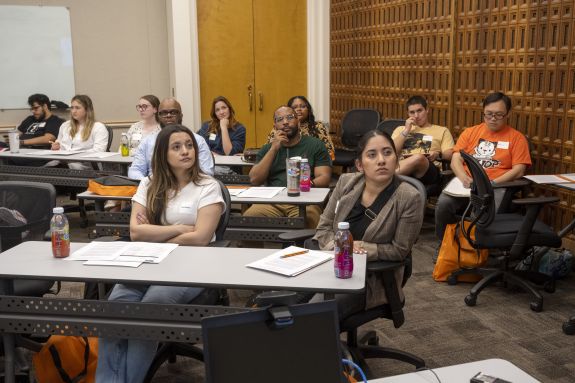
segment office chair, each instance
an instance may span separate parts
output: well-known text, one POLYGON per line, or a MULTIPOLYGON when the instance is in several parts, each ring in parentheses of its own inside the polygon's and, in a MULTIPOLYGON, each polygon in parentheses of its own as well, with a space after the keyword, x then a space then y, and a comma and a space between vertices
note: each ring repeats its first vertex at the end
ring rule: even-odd
MULTIPOLYGON (((392 261, 371 261, 367 263, 367 272, 383 274, 383 285, 388 303, 355 313, 345 318, 340 318, 340 331, 346 333, 346 343, 348 350, 353 357, 354 361, 358 362, 363 369, 369 370, 364 359, 375 358, 387 358, 402 361, 413 365, 417 368, 425 367, 425 361, 411 353, 378 345, 379 340, 373 330, 358 339, 358 327, 379 318, 383 318, 392 320, 395 328, 399 328, 405 321, 403 310, 404 303, 400 300, 395 271, 404 268, 402 283, 403 287, 412 274, 412 259, 411 254, 402 262, 392 261)), ((291 243, 313 249, 319 249, 318 243, 309 237, 315 235, 315 230, 308 229, 300 231, 281 234, 280 238, 291 243)), ((409 183, 419 191, 419 195, 422 201, 422 206, 425 206, 426 195, 424 185, 419 181, 411 177, 403 176, 397 176, 402 180, 409 183)), ((298 301, 302 300, 301 296, 298 301)))
POLYGON ((461 218, 462 228, 464 221, 470 221, 470 226, 461 232, 475 249, 501 250, 495 255, 500 264, 499 268, 493 269, 485 268, 473 269, 469 271, 483 275, 482 279, 472 287, 469 293, 465 298, 465 302, 469 307, 476 304, 478 294, 488 285, 500 280, 506 285, 512 284, 531 294, 534 299, 529 305, 532 310, 538 312, 543 309, 543 298, 528 279, 540 279, 542 275, 538 273, 517 271, 512 268, 526 256, 528 252, 535 246, 560 247, 562 242, 558 234, 550 227, 536 219, 543 205, 560 201, 557 197, 547 197, 527 198, 512 200, 514 204, 526 209, 525 215, 514 213, 496 213, 493 187, 483 168, 475 158, 461 150, 461 155, 469 170, 473 179, 469 204, 461 218), (471 232, 475 229, 475 239, 471 238, 471 232))
MULTIPOLYGON (((169 343, 161 343, 154 359, 149 369, 144 382, 151 382, 155 374, 162 364, 167 360, 173 363, 178 355, 183 356, 190 357, 203 362, 203 350, 190 343, 169 343)), ((230 241, 224 239, 225 231, 227 227, 229 220, 231 208, 231 198, 227 188, 221 181, 218 181, 226 207, 225 212, 221 216, 215 233, 216 237, 215 241, 209 244, 210 247, 229 247, 230 241)), ((229 305, 229 300, 226 289, 206 289, 201 294, 189 303, 195 305, 229 305)))
MULTIPOLYGON (((5 251, 17 245, 25 240, 43 240, 46 233, 50 227, 50 220, 52 216, 52 210, 56 203, 56 192, 53 185, 45 183, 22 181, 1 181, 0 186, 0 206, 20 212, 27 220, 27 224, 0 226, 0 242, 1 250, 5 251)), ((33 296, 39 297, 50 291, 55 281, 37 280, 16 280, 14 284, 14 295, 33 296)))
POLYGON ((405 124, 405 120, 401 119, 387 119, 380 122, 377 127, 377 130, 388 133, 391 137, 397 127, 406 125, 405 124))
POLYGON ((332 165, 341 166, 348 169, 353 167, 357 155, 356 150, 358 142, 365 133, 371 130, 376 129, 380 120, 379 112, 369 109, 352 109, 343 117, 341 125, 341 133, 342 131, 341 141, 345 148, 343 149, 335 149, 335 159, 332 165))

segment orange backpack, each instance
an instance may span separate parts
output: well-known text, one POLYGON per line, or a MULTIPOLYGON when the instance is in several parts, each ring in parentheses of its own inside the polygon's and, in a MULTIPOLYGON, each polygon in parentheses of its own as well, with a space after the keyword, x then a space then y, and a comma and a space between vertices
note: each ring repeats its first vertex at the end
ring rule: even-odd
POLYGON ((119 196, 132 197, 136 192, 138 187, 139 181, 130 179, 126 177, 113 175, 114 176, 107 176, 89 180, 88 185, 88 191, 99 195, 114 196, 119 196))
POLYGON ((52 335, 39 352, 33 356, 33 360, 36 378, 39 383, 91 383, 95 382, 95 376, 98 359, 98 338, 52 335))
MULTIPOLYGON (((481 267, 486 263, 489 253, 487 249, 474 249, 464 236, 460 229, 460 223, 455 223, 447 225, 433 273, 433 277, 435 281, 446 281, 453 272, 460 269, 481 267)), ((458 281, 463 282, 477 282, 482 276, 471 274, 458 275, 458 281)), ((472 228, 470 235, 473 240, 475 237, 475 228, 472 228)), ((469 222, 464 222, 465 229, 467 229, 469 222)))

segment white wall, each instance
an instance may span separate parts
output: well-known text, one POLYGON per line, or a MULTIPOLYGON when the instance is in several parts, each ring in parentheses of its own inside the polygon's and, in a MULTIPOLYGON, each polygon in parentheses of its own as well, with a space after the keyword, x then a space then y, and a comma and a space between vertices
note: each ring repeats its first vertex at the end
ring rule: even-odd
MULTIPOLYGON (((138 116, 135 107, 140 96, 151 93, 157 96, 161 99, 170 95, 166 0, 0 0, 1 5, 54 5, 67 6, 70 10, 76 93, 89 95, 93 100, 97 119, 104 121, 115 121, 136 120, 138 116)), ((30 113, 26 108, 21 110, 0 110, 0 126, 18 123, 30 113)))

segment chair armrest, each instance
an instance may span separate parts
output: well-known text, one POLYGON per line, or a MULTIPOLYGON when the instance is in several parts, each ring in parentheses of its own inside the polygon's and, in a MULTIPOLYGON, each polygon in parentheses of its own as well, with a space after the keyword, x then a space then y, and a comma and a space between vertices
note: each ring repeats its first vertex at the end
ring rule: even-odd
POLYGON ((387 261, 379 260, 377 261, 371 261, 367 262, 366 268, 368 272, 372 272, 379 273, 387 271, 393 271, 401 267, 405 267, 405 261, 387 261))
POLYGON ((300 230, 296 230, 279 234, 278 237, 281 241, 286 242, 300 242, 315 235, 316 231, 315 229, 304 229, 300 230))
POLYGON ((557 197, 532 197, 531 198, 527 198, 515 199, 511 202, 517 205, 539 205, 559 202, 560 199, 557 197))
POLYGON ((453 170, 441 170, 440 173, 441 176, 444 177, 450 177, 454 176, 454 174, 453 170))
POLYGON ((527 186, 531 183, 528 180, 524 179, 519 179, 517 180, 505 182, 497 183, 493 186, 494 189, 505 188, 518 188, 527 186))
POLYGON ((231 241, 227 240, 216 240, 216 241, 209 243, 207 247, 230 247, 231 241))

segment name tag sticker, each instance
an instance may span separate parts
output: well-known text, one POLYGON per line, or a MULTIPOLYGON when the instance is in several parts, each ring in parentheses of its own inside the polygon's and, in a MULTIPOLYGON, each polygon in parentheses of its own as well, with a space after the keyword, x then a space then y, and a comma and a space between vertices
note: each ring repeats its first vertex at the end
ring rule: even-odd
POLYGON ((509 142, 507 141, 498 141, 497 145, 497 149, 509 149, 509 142))
POLYGON ((211 133, 209 136, 209 140, 211 141, 215 141, 216 139, 216 135, 215 133, 211 133))
POLYGON ((181 205, 179 209, 179 213, 182 214, 189 214, 193 212, 194 210, 194 206, 192 205, 181 205))
POLYGON ((42 122, 37 126, 41 127, 45 127, 46 126, 46 122, 42 122))
POLYGON ((425 141, 433 141, 433 136, 431 135, 424 135, 422 140, 425 141))
POLYGON ((141 141, 142 137, 142 134, 136 133, 134 134, 132 134, 131 139, 133 141, 141 141))

